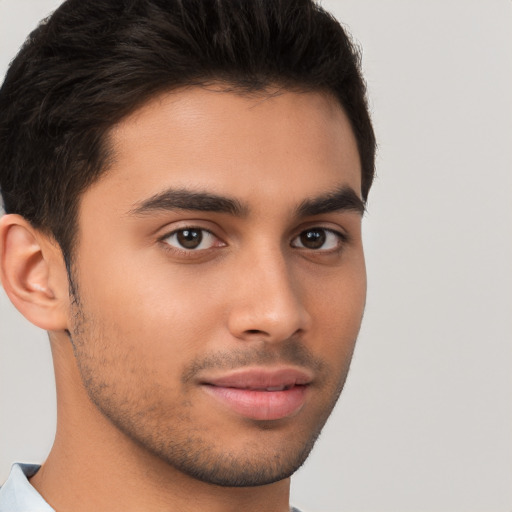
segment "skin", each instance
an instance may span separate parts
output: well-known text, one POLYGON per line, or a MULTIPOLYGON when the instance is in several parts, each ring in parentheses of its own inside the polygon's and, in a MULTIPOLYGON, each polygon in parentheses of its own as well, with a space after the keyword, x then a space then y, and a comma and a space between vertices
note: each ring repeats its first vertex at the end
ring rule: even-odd
POLYGON ((16 215, 5 216, 0 223, 3 284, 13 303, 34 323, 50 331, 58 398, 58 426, 54 448, 32 483, 56 511, 115 510, 245 511, 260 510, 283 512, 288 509, 290 475, 302 464, 336 402, 346 377, 365 304, 366 280, 361 234, 361 210, 346 206, 319 213, 299 211, 299 206, 347 189, 360 199, 361 171, 355 139, 346 116, 335 100, 323 93, 279 91, 274 94, 239 95, 216 88, 193 88, 160 95, 116 126, 110 135, 115 158, 110 169, 81 197, 78 236, 72 275, 78 293, 70 299, 65 267, 57 244, 16 215), (300 406, 281 419, 255 419, 240 413, 213 397, 204 383, 234 371, 277 371, 284 368, 298 370, 310 376, 300 406), (200 211, 190 208, 169 208, 171 201, 150 201, 168 190, 220 196, 234 202, 240 211, 200 211), (180 244, 188 227, 203 235, 201 245, 189 249, 180 244), (306 233, 321 241, 311 245, 306 233))

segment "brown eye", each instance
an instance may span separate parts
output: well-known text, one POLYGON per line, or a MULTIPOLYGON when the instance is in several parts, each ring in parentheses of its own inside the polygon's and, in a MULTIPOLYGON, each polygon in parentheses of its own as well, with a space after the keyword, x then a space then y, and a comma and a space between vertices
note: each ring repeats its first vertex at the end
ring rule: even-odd
POLYGON ((203 238, 202 231, 195 229, 184 229, 176 232, 176 239, 179 244, 184 248, 189 249, 195 249, 200 246, 203 238))
POLYGON ((175 249, 194 251, 209 249, 215 246, 223 246, 224 244, 210 232, 206 229, 190 227, 192 228, 185 228, 174 231, 161 240, 175 249))
POLYGON ((313 228, 301 232, 291 243, 292 247, 305 249, 329 251, 337 248, 341 248, 343 242, 347 238, 342 234, 332 230, 323 228, 313 228))
POLYGON ((316 230, 309 230, 304 232, 300 234, 300 240, 303 247, 311 249, 317 249, 321 248, 324 244, 326 239, 326 235, 324 230, 314 229, 316 230))

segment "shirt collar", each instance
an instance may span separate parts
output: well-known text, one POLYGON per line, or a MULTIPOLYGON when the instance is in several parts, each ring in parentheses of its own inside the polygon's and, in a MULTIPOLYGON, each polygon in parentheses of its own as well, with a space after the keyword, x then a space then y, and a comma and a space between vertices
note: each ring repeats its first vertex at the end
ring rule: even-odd
POLYGON ((6 482, 0 489, 0 512, 55 512, 29 482, 28 478, 32 476, 39 470, 40 466, 33 464, 23 464, 17 463, 12 466, 10 474, 6 482))

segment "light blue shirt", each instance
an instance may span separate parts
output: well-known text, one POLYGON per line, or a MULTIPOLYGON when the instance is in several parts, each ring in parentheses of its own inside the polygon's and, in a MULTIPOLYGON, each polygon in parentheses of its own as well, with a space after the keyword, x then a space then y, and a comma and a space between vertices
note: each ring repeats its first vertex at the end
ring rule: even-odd
MULTIPOLYGON (((40 466, 33 464, 25 464, 17 463, 12 466, 10 474, 6 482, 0 489, 0 512, 55 512, 29 482, 29 478, 39 470, 40 466)), ((290 512, 301 512, 297 509, 292 507, 290 512)))
POLYGON ((39 465, 29 464, 14 464, 11 469, 10 475, 5 483, 0 489, 0 512, 55 512, 29 482, 28 478, 34 475, 40 467, 39 465))

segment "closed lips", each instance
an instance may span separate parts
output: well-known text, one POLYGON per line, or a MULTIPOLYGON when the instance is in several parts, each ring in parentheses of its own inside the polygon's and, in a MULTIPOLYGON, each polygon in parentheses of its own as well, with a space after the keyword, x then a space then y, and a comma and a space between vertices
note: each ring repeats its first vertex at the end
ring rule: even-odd
POLYGON ((233 412, 250 419, 257 420, 278 420, 293 416, 298 413, 305 403, 307 390, 311 381, 311 377, 307 372, 291 369, 273 370, 252 369, 233 372, 234 373, 202 382, 203 388, 207 393, 233 412))
POLYGON ((306 370, 302 370, 289 368, 277 369, 254 369, 241 369, 218 377, 204 378, 201 383, 212 386, 271 391, 278 391, 295 386, 309 384, 312 380, 311 374, 306 370))

